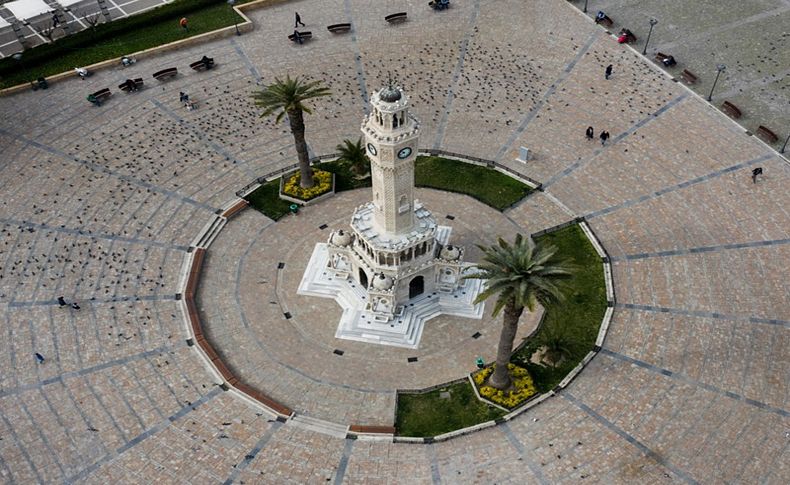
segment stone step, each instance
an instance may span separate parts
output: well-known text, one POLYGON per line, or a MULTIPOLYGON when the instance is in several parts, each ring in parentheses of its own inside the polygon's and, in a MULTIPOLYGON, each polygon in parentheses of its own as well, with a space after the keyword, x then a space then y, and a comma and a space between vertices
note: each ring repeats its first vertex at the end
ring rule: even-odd
POLYGON ((348 425, 343 425, 320 419, 311 417, 306 415, 296 414, 289 421, 289 423, 297 427, 324 434, 341 438, 345 438, 348 432, 348 425))

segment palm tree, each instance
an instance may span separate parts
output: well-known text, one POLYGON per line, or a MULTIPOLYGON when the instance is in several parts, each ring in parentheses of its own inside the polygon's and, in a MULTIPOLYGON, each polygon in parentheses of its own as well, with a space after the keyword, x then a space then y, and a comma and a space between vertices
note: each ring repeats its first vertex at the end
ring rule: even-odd
POLYGON ((321 81, 304 81, 298 76, 293 79, 288 75, 284 81, 276 78, 273 84, 265 86, 263 90, 253 93, 253 97, 256 105, 264 109, 261 118, 277 113, 275 123, 279 123, 287 114, 298 157, 300 173, 301 173, 300 184, 301 188, 308 188, 313 186, 313 174, 310 166, 305 137, 305 128, 303 116, 303 111, 311 115, 312 111, 303 103, 307 100, 330 95, 329 88, 321 85, 321 81))
POLYGON ((571 355, 571 349, 572 341, 565 330, 563 326, 558 323, 551 326, 547 326, 544 330, 543 336, 541 337, 540 342, 545 348, 545 359, 555 368, 562 359, 571 355))
POLYGON ((369 169, 369 160, 365 149, 362 144, 362 138, 360 137, 355 143, 347 139, 341 144, 337 144, 336 149, 340 157, 350 163, 352 172, 359 176, 366 174, 369 169))
POLYGON ((512 246, 500 237, 497 244, 489 247, 478 246, 483 252, 482 260, 474 266, 477 272, 464 277, 487 280, 485 290, 477 296, 474 303, 479 303, 494 295, 498 295, 492 313, 495 318, 504 309, 502 330, 497 352, 495 370, 489 381, 489 385, 498 389, 507 389, 511 384, 508 367, 519 320, 525 308, 533 312, 538 303, 545 307, 549 303, 563 299, 562 287, 558 285, 558 279, 571 275, 573 268, 567 261, 559 261, 554 258, 558 248, 550 245, 537 244, 529 237, 525 238, 518 233, 512 246))

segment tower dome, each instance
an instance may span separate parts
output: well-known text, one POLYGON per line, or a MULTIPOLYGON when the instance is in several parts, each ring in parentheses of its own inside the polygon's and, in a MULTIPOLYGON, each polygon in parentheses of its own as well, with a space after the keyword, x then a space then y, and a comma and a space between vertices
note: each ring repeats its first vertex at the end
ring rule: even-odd
POLYGON ((331 243, 341 247, 349 245, 353 240, 353 235, 341 229, 332 234, 331 239, 331 243))
POLYGON ((452 245, 447 245, 441 250, 440 255, 441 258, 446 260, 453 261, 458 259, 461 255, 459 248, 452 245))
POLYGON ((381 101, 392 103, 396 102, 401 99, 402 95, 399 89, 395 87, 389 86, 388 87, 382 88, 379 94, 379 97, 381 101))
POLYGON ((373 280, 372 283, 374 288, 380 290, 388 290, 393 287, 394 282, 392 278, 388 276, 383 273, 379 273, 373 280))

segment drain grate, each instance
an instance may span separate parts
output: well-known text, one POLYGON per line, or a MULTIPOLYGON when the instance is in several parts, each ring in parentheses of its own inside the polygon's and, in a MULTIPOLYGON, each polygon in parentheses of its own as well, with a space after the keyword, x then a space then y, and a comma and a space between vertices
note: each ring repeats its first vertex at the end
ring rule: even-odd
POLYGON ((327 224, 323 224, 319 226, 319 229, 322 230, 326 229, 328 226, 327 224))
POLYGON ((277 266, 278 269, 283 269, 285 267, 285 263, 283 262, 279 262, 277 266))
POLYGON ((410 357, 406 360, 410 363, 416 362, 418 361, 418 357, 410 357))
POLYGON ((336 349, 332 352, 335 354, 341 356, 345 353, 344 352, 343 350, 336 349))
POLYGON ((290 312, 285 312, 284 315, 286 319, 288 319, 292 318, 292 316, 290 312))

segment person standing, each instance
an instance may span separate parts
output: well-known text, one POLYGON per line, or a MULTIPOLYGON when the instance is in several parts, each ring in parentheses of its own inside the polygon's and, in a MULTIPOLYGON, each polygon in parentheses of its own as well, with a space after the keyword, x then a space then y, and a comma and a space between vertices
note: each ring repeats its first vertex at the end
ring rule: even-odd
POLYGON ((304 26, 306 25, 301 21, 301 18, 297 11, 296 13, 295 11, 295 23, 294 28, 296 29, 299 25, 304 26))
POLYGON ((188 31, 188 21, 186 17, 184 17, 180 19, 179 24, 183 29, 184 31, 188 31))
POLYGON ((613 70, 613 64, 612 66, 611 64, 607 66, 605 70, 605 79, 607 79, 608 80, 612 74, 613 70))
POLYGON ((588 126, 588 127, 586 130, 586 138, 589 140, 593 140, 594 138, 594 130, 592 126, 588 126))
POLYGON ((602 130, 599 136, 603 147, 604 146, 610 135, 609 135, 608 131, 602 130))
POLYGON ((59 296, 57 299, 58 303, 60 307, 68 306, 68 304, 63 296, 59 296))
POLYGON ((41 354, 37 352, 34 354, 38 364, 43 364, 45 360, 44 356, 41 354))

